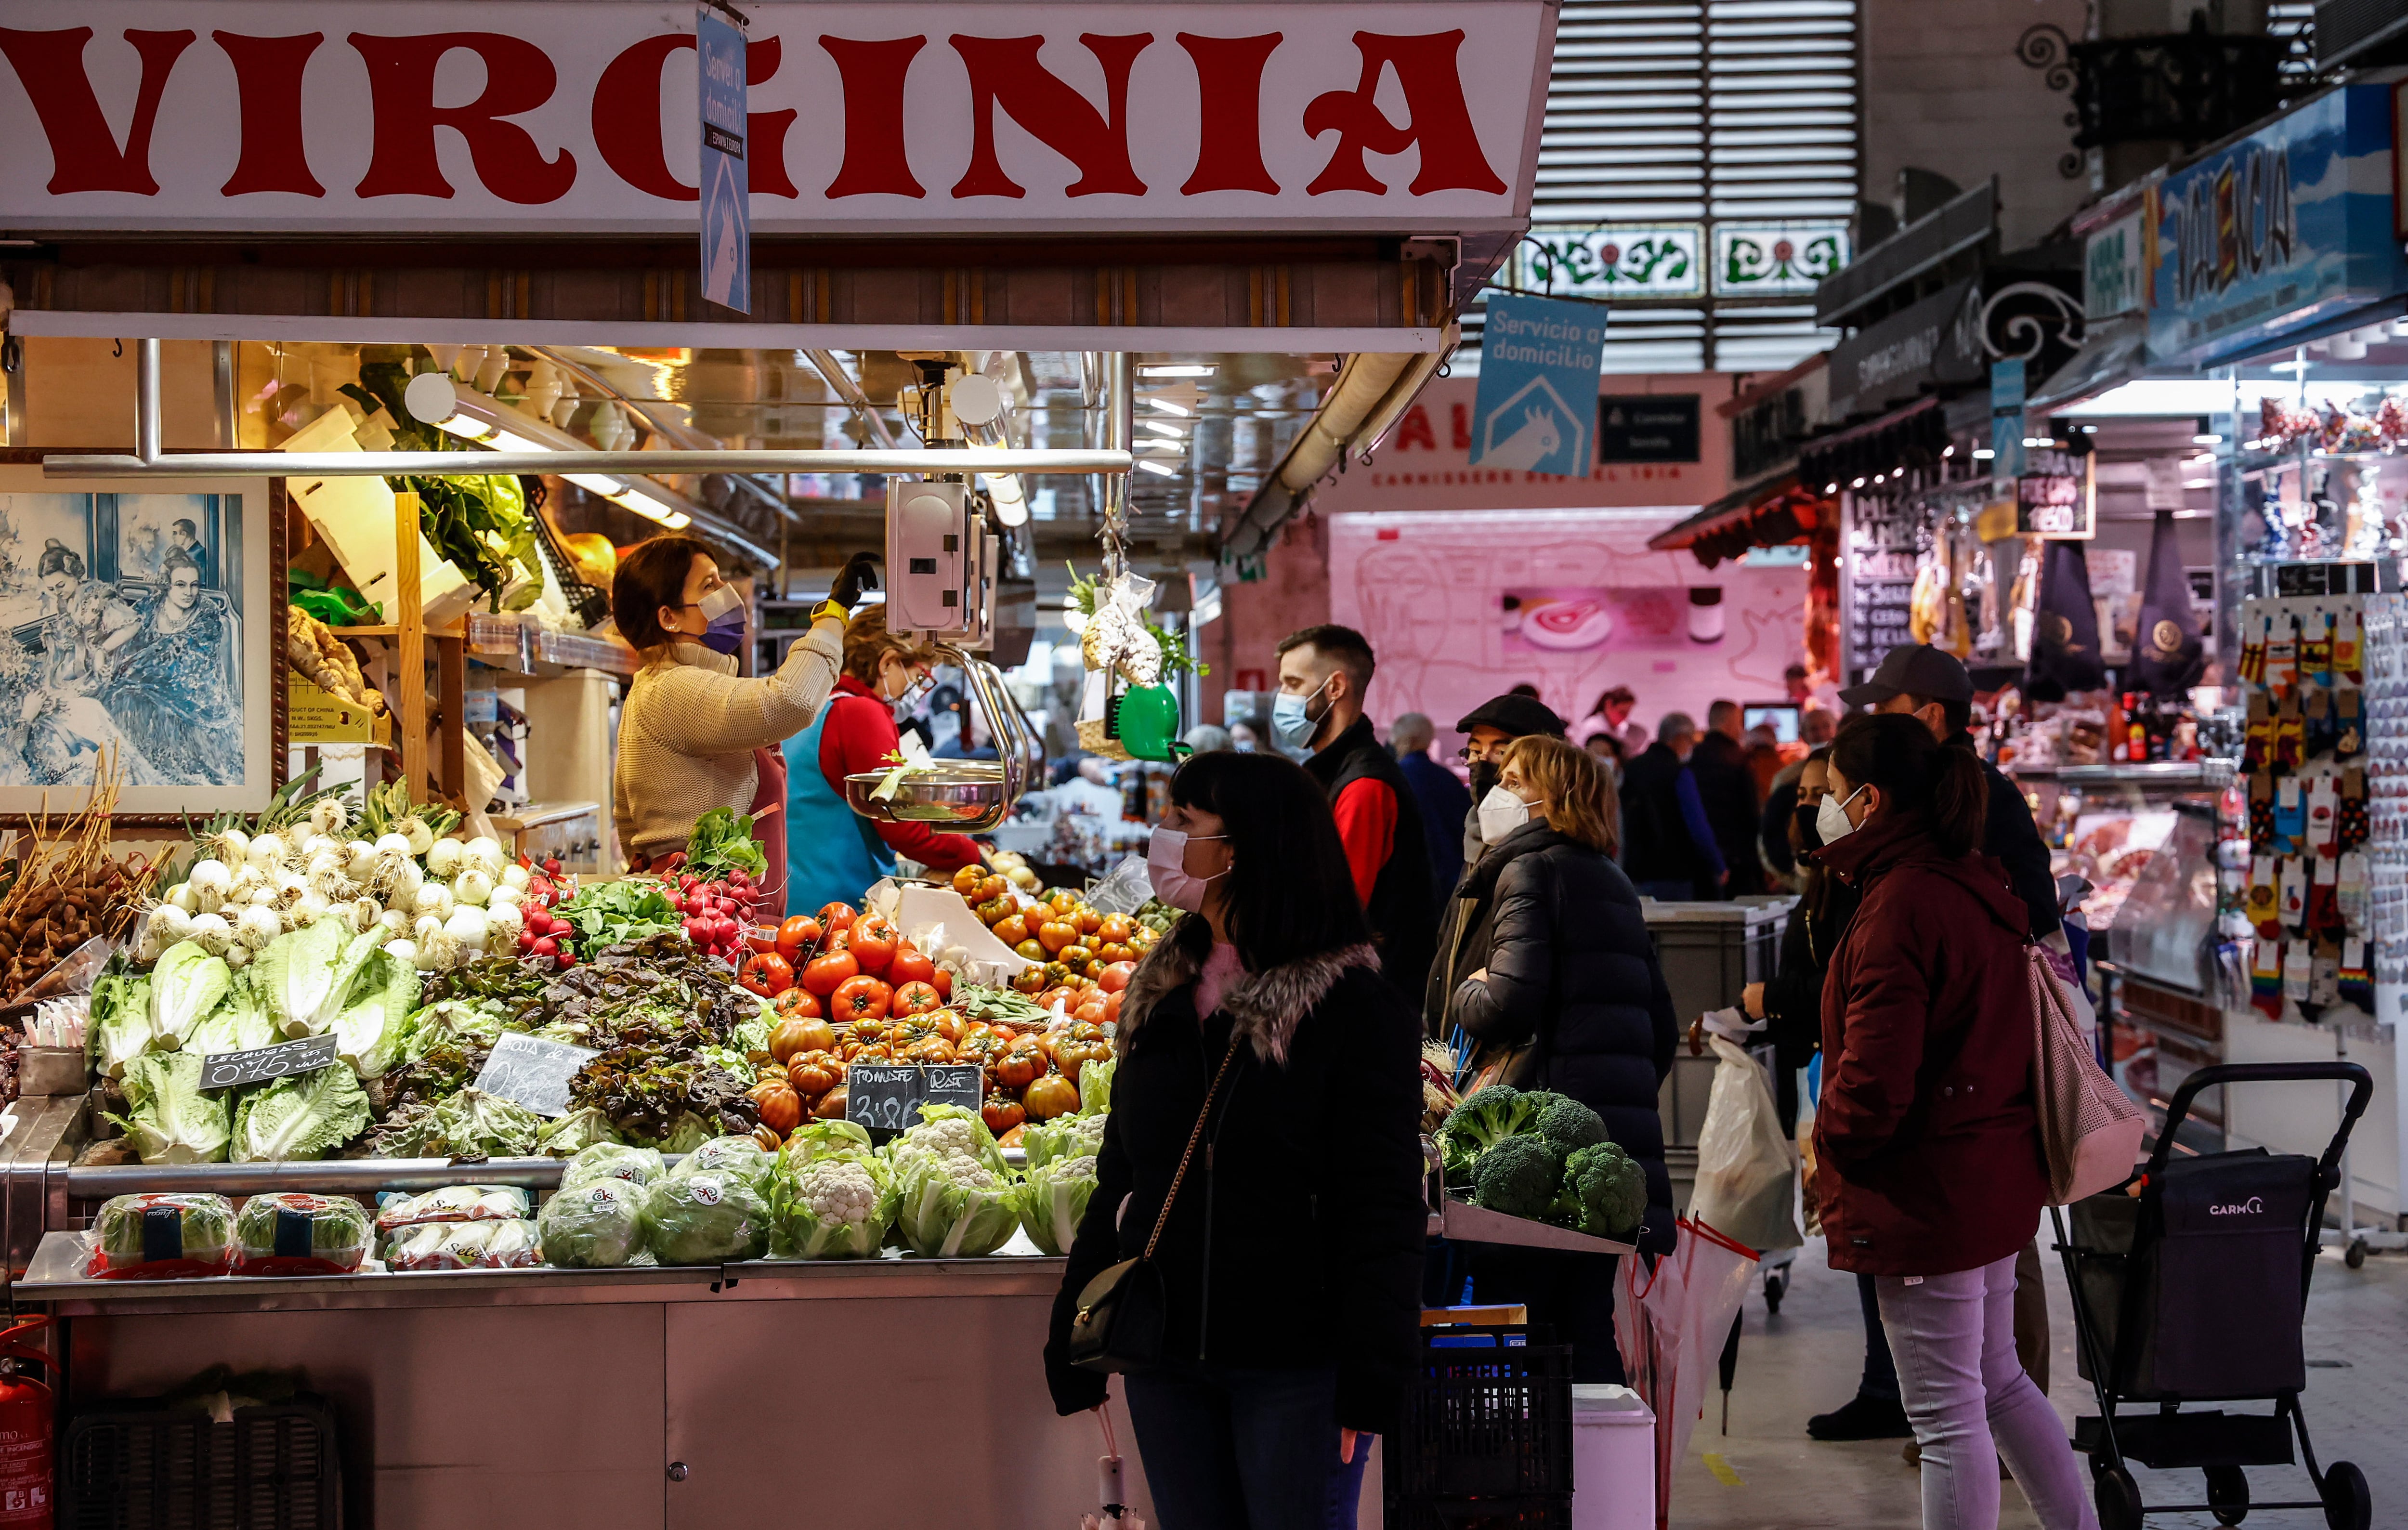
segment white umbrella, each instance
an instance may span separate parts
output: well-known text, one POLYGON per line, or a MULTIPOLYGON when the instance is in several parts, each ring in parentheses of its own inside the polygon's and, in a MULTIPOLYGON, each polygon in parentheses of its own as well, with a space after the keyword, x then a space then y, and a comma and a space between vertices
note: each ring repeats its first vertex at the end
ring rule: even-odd
POLYGON ((1676 1225, 1675 1250, 1647 1271, 1643 1260, 1633 1255, 1620 1261, 1614 1325, 1628 1383, 1656 1414, 1656 1522, 1659 1530, 1667 1527, 1673 1466, 1683 1456, 1699 1417, 1717 1358, 1758 1264, 1755 1252, 1709 1227, 1683 1219, 1676 1225))

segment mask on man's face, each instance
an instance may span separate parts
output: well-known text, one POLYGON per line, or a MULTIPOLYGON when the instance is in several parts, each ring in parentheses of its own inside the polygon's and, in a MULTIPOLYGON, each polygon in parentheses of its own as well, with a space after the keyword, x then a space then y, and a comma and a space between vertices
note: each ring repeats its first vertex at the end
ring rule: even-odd
POLYGON ((1475 804, 1485 798, 1491 790, 1498 785, 1501 769, 1500 765, 1493 760, 1483 759, 1470 762, 1469 771, 1470 791, 1475 804))
POLYGON ((1800 801, 1794 808, 1794 818, 1800 847, 1805 850, 1820 849, 1824 842, 1818 824, 1818 802, 1800 801))

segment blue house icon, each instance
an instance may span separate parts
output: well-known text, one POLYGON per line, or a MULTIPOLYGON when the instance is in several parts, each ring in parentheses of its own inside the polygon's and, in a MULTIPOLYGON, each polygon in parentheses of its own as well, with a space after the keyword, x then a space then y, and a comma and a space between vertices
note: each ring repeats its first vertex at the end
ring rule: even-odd
POLYGON ((1585 474, 1589 457, 1586 416, 1565 402, 1549 378, 1540 374, 1513 393, 1482 422, 1477 465, 1571 476, 1585 474))

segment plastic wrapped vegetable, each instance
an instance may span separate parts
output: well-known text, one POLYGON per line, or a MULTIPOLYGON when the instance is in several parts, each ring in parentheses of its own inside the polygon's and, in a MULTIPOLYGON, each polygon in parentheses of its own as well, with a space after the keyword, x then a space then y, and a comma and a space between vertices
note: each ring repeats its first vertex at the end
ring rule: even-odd
POLYGON ((1100 1151, 1106 1119, 1103 1115, 1068 1115, 1039 1122, 1032 1122, 1024 1128, 1022 1142, 1028 1168, 1033 1170, 1054 1162, 1082 1156, 1091 1158, 1100 1151))
POLYGON ((665 1178, 647 1190, 644 1212, 647 1247, 662 1265, 707 1265, 761 1258, 767 1252, 771 1219, 767 1200, 743 1176, 731 1172, 710 1171, 665 1178))
POLYGON ((589 1268, 624 1266, 642 1249, 644 1241, 643 1209, 647 1192, 640 1186, 620 1179, 600 1178, 559 1192, 545 1203, 537 1220, 544 1262, 554 1266, 589 1268))
POLYGON ((443 1187, 415 1194, 389 1194, 377 1210, 376 1224, 380 1232, 390 1233, 400 1228, 428 1223, 525 1219, 531 1212, 527 1192, 512 1186, 459 1185, 443 1187))
POLYGON ((202 1091, 203 1055, 191 1051, 144 1053, 126 1065, 122 1084, 131 1113, 129 1117, 108 1116, 123 1130, 145 1164, 193 1164, 223 1161, 228 1155, 231 1126, 225 1098, 202 1091))
POLYGON ((88 1277, 107 1279, 172 1279, 223 1275, 231 1265, 235 1209, 226 1196, 203 1193, 147 1193, 115 1196, 102 1206, 94 1220, 93 1251, 85 1271, 88 1277))
POLYGON ((540 1239, 535 1222, 514 1221, 426 1224, 401 1231, 387 1249, 386 1264, 395 1271, 453 1270, 474 1268, 534 1267, 541 1263, 540 1239))
POLYGON ((707 1141, 684 1155, 668 1172, 672 1180, 702 1173, 725 1173, 740 1178, 757 1194, 766 1197, 776 1159, 752 1137, 727 1136, 707 1141))
POLYGON ((1032 1166, 1025 1180, 1011 1186, 1011 1195, 1021 1224, 1035 1244, 1047 1255, 1060 1256, 1068 1252, 1096 1184, 1096 1161, 1091 1154, 1032 1166))
POLYGON ((782 1184, 771 1252, 777 1256, 803 1259, 868 1258, 879 1253, 889 1222, 882 1188, 869 1162, 850 1154, 827 1154, 807 1164, 789 1184, 782 1184))
POLYGON ((373 1236, 368 1213, 356 1202, 345 1197, 294 1192, 256 1194, 248 1199, 235 1220, 236 1276, 270 1276, 340 1274, 355 1271, 367 1253, 373 1236))
POLYGON ((563 1167, 560 1187, 562 1191, 604 1180, 617 1180, 642 1188, 664 1177, 666 1171, 662 1155, 656 1150, 616 1143, 595 1143, 575 1153, 563 1167))

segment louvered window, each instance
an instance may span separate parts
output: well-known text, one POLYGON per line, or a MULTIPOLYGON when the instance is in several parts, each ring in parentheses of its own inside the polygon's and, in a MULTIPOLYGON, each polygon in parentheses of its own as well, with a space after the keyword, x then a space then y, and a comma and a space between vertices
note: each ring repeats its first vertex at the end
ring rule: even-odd
POLYGON ((1779 369, 1828 346, 1834 336, 1813 328, 1809 295, 1814 282, 1847 258, 1847 226, 1858 195, 1861 124, 1856 64, 1859 0, 1564 0, 1558 27, 1534 199, 1533 234, 1545 254, 1526 244, 1510 271, 1515 285, 1612 299, 1605 368, 1617 372, 1779 369))

